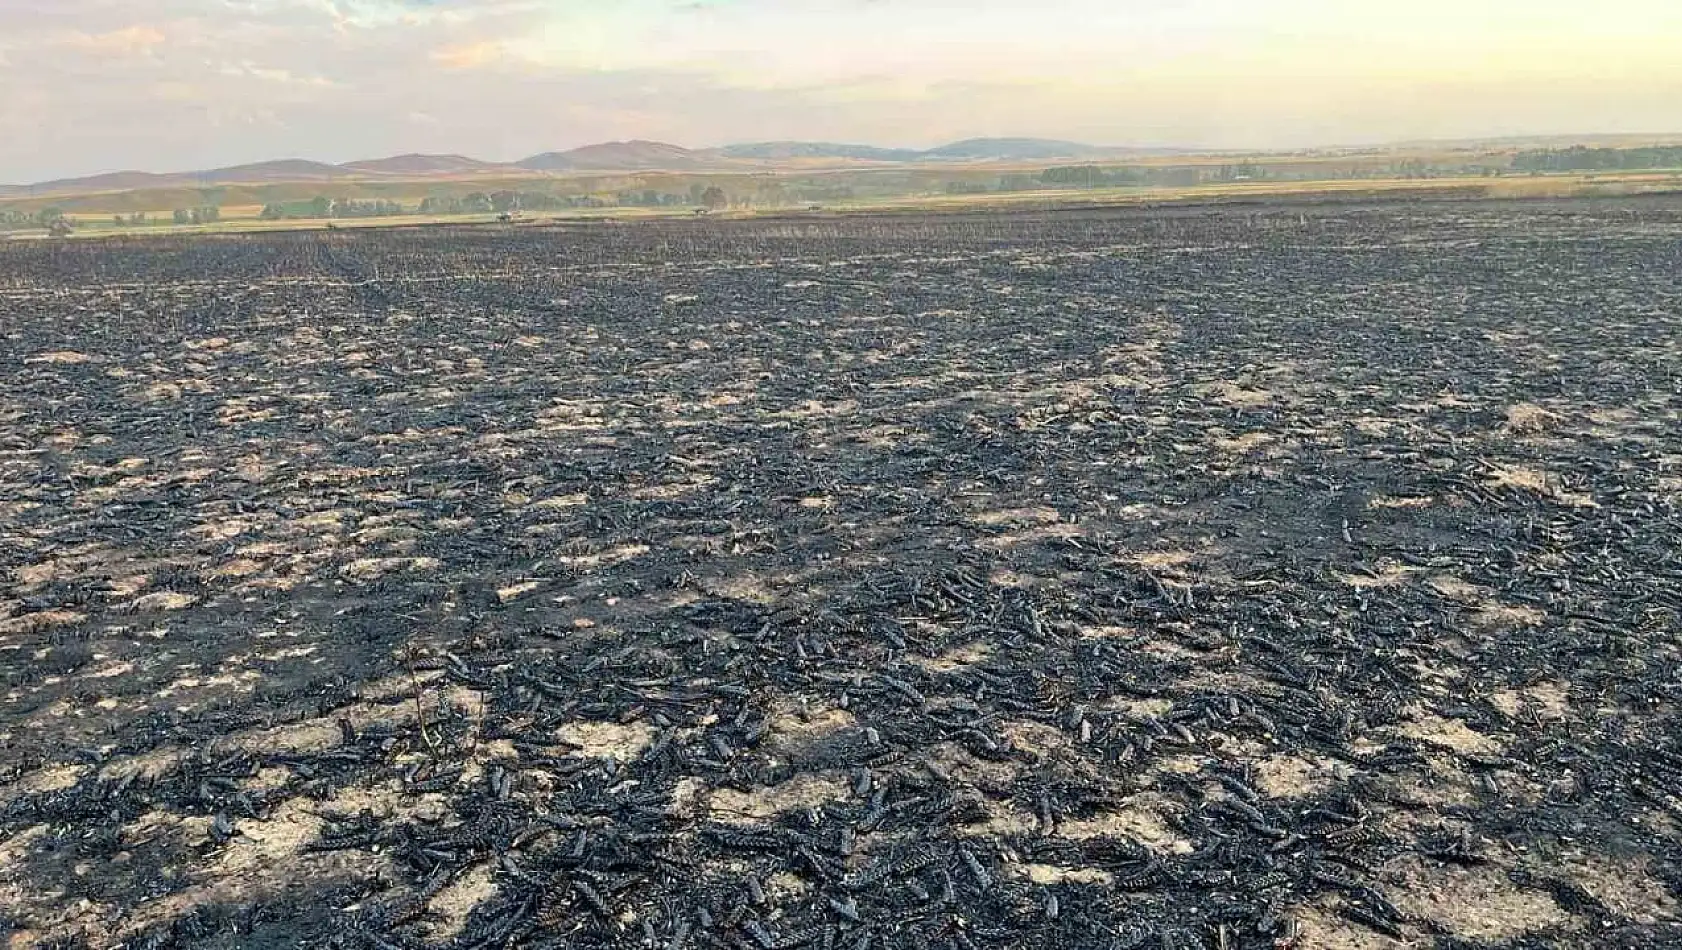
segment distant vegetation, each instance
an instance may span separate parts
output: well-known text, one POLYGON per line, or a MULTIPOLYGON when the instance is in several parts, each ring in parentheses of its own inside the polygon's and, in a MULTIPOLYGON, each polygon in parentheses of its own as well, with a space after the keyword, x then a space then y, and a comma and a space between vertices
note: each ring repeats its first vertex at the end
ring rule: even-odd
MULTIPOLYGON (((1381 149, 1265 155, 1133 155, 1111 160, 1084 158, 1004 163, 985 161, 808 169, 797 164, 751 172, 637 170, 500 177, 482 169, 454 177, 330 179, 323 177, 205 187, 142 186, 126 190, 0 198, 0 230, 47 230, 60 219, 88 231, 169 225, 207 225, 226 220, 265 221, 538 214, 601 209, 797 209, 942 196, 1031 195, 1038 192, 1180 190, 1251 183, 1293 186, 1305 183, 1487 178, 1593 171, 1617 172, 1682 168, 1682 147, 1562 148, 1515 151, 1509 146, 1399 150, 1381 149)), ((809 155, 863 149, 811 143, 768 143, 721 150, 729 155, 801 162, 809 155)), ((568 160, 655 160, 652 143, 627 143, 569 154, 568 160)), ((1068 149, 1057 143, 993 140, 956 144, 940 151, 956 156, 1005 148, 1050 153, 1068 149)), ((412 156, 384 163, 392 168, 477 168, 461 157, 412 156)), ((290 174, 300 162, 264 164, 290 174)))
POLYGON ((1592 148, 1582 146, 1562 149, 1531 150, 1520 152, 1514 157, 1513 168, 1530 172, 1590 171, 1609 170, 1625 171, 1682 168, 1682 147, 1592 148))
POLYGON ((697 184, 682 194, 651 189, 623 190, 609 196, 588 194, 562 195, 538 191, 497 190, 489 192, 477 191, 462 195, 429 196, 412 205, 390 200, 357 201, 319 195, 307 200, 271 203, 264 206, 259 217, 264 220, 360 218, 412 215, 432 216, 554 211, 584 208, 638 207, 663 208, 692 206, 716 210, 728 207, 732 200, 722 188, 697 184))
MULTIPOLYGON (((188 209, 174 209, 167 221, 161 217, 154 217, 148 212, 136 212, 129 214, 113 214, 110 219, 112 227, 127 228, 168 224, 183 225, 212 224, 221 220, 221 209, 217 207, 199 207, 188 209)), ((50 229, 57 223, 67 221, 67 213, 64 208, 54 205, 32 212, 16 210, 0 210, 0 231, 50 229)))
POLYGON ((264 220, 279 220, 293 218, 309 218, 314 219, 379 217, 404 214, 404 209, 398 202, 382 200, 361 201, 349 199, 336 199, 326 196, 318 196, 308 201, 267 204, 263 208, 259 216, 264 220))
POLYGON ((61 207, 51 206, 32 212, 17 210, 0 210, 0 230, 38 229, 50 227, 56 222, 64 219, 65 213, 61 207))
POLYGON ((1378 179, 1427 179, 1451 177, 1483 177, 1501 174, 1504 169, 1492 162, 1433 162, 1413 157, 1380 162, 1356 160, 1332 161, 1293 159, 1261 159, 1224 163, 1145 164, 1113 165, 1085 164, 1053 166, 1032 174, 1008 173, 989 180, 959 179, 948 182, 945 191, 950 194, 1004 193, 1051 189, 1177 188, 1251 181, 1291 182, 1378 179))
POLYGON ((475 192, 462 196, 430 196, 422 200, 416 208, 416 213, 425 215, 498 213, 517 211, 549 211, 576 208, 608 207, 613 203, 590 195, 563 196, 545 192, 500 190, 488 193, 475 192))
POLYGON ((221 208, 212 206, 187 209, 175 209, 172 214, 172 222, 176 225, 217 223, 221 218, 221 208))

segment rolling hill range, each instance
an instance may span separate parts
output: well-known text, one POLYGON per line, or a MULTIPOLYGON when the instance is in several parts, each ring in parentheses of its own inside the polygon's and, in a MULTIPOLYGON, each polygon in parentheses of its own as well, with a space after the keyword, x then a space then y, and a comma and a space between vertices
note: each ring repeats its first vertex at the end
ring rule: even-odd
POLYGON ((336 189, 365 192, 358 197, 378 197, 401 184, 454 183, 519 188, 523 181, 561 176, 734 175, 771 172, 872 171, 910 175, 939 170, 962 174, 996 165, 1118 162, 1189 157, 1225 161, 1237 156, 1267 154, 1341 158, 1421 153, 1435 160, 1451 153, 1488 152, 1504 164, 1516 150, 1573 147, 1627 148, 1682 145, 1682 134, 1592 135, 1570 136, 1517 136, 1489 139, 1433 140, 1364 146, 1340 146, 1269 153, 1172 148, 1106 147, 1052 139, 1009 137, 967 139, 927 149, 897 148, 850 143, 786 140, 741 143, 698 149, 649 140, 614 141, 537 154, 514 162, 494 162, 458 154, 408 154, 333 164, 301 159, 284 159, 203 170, 167 173, 128 170, 21 185, 0 184, 0 201, 42 203, 61 197, 176 192, 171 201, 222 201, 224 196, 205 193, 232 189, 243 194, 226 196, 230 201, 251 199, 251 189, 300 188, 331 183, 336 189))
POLYGON ((770 162, 821 159, 838 159, 867 162, 914 162, 922 159, 926 153, 911 149, 897 149, 835 143, 788 141, 730 145, 713 151, 725 159, 770 162))
POLYGON ((302 160, 280 160, 201 171, 165 174, 125 171, 80 178, 62 179, 13 188, 15 194, 21 196, 38 196, 56 194, 77 194, 169 188, 186 188, 241 184, 332 181, 356 176, 348 167, 302 160))
POLYGON ((505 174, 517 170, 518 166, 483 161, 460 155, 408 154, 387 158, 346 163, 338 167, 352 173, 373 176, 456 176, 482 174, 505 174))
POLYGON ((1028 138, 971 139, 925 150, 889 148, 853 144, 791 141, 735 144, 713 149, 691 149, 666 143, 640 140, 594 144, 563 151, 546 152, 511 163, 496 163, 459 155, 411 154, 336 164, 290 159, 187 172, 163 173, 124 171, 24 185, 0 186, 0 197, 31 197, 158 189, 369 180, 413 180, 472 177, 663 171, 678 172, 746 172, 784 165, 844 167, 1057 160, 1099 160, 1175 151, 1095 147, 1078 143, 1028 138))
POLYGON ((730 163, 715 153, 688 149, 664 143, 638 140, 590 145, 566 151, 543 153, 517 162, 518 166, 529 170, 547 172, 590 171, 635 171, 658 170, 666 171, 723 170, 730 163))

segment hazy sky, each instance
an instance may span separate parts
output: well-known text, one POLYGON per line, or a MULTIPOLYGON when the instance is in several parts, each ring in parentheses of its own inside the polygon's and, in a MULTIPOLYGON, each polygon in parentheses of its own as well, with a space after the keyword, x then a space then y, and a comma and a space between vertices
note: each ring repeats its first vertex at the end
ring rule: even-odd
POLYGON ((981 135, 1035 135, 1111 144, 1264 147, 1550 132, 1682 132, 1682 0, 1406 0, 1378 3, 1367 0, 0 0, 0 181, 15 182, 125 168, 166 171, 291 156, 340 161, 413 151, 454 152, 501 160, 608 139, 649 138, 696 146, 765 139, 816 139, 916 146, 981 135))

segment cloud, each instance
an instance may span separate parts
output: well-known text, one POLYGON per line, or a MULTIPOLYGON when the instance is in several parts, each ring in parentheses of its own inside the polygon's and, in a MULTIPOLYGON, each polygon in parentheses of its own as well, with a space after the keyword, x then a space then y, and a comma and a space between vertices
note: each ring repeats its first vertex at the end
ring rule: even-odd
POLYGON ((131 167, 172 170, 292 155, 338 160, 412 151, 468 152, 500 160, 611 138, 661 138, 695 146, 763 138, 857 139, 888 145, 927 145, 976 134, 1034 134, 1118 143, 1269 147, 1497 132, 1662 131, 1677 124, 1682 83, 1682 2, 1627 0, 1616 17, 1573 0, 1418 0, 1390 7, 1330 0, 329 0, 0 0, 0 128, 28 128, 29 136, 0 136, 0 182, 131 167), (239 136, 192 132, 239 127, 239 136))
POLYGON ((431 53, 431 60, 444 68, 453 70, 474 69, 506 60, 509 54, 508 46, 500 40, 482 40, 470 43, 453 45, 435 50, 431 53))
POLYGON ((264 66, 249 62, 235 64, 226 64, 221 67, 220 71, 223 76, 234 77, 250 77, 268 83, 284 86, 320 89, 331 88, 339 84, 323 76, 315 75, 301 75, 285 68, 264 66))
POLYGON ((169 40, 159 28, 143 25, 134 25, 128 27, 97 33, 73 32, 66 35, 61 42, 64 46, 80 52, 105 55, 135 55, 149 53, 169 40))
POLYGON ((339 28, 359 30, 424 27, 441 24, 457 26, 517 14, 541 12, 548 5, 538 0, 288 0, 304 7, 323 11, 339 28))
POLYGON ((148 90, 151 97, 160 102, 201 102, 208 101, 210 97, 207 90, 203 87, 189 83, 177 81, 161 81, 151 85, 148 90))

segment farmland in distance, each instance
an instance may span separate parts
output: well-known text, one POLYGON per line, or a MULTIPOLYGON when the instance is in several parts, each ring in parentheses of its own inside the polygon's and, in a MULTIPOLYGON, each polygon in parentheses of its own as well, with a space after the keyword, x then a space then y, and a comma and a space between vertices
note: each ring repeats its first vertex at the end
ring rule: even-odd
POLYGON ((1682 200, 1659 197, 1588 201, 1261 205, 455 227, 7 243, 0 253, 0 927, 14 947, 958 947, 1130 948, 1677 947, 1682 932, 1682 200))

